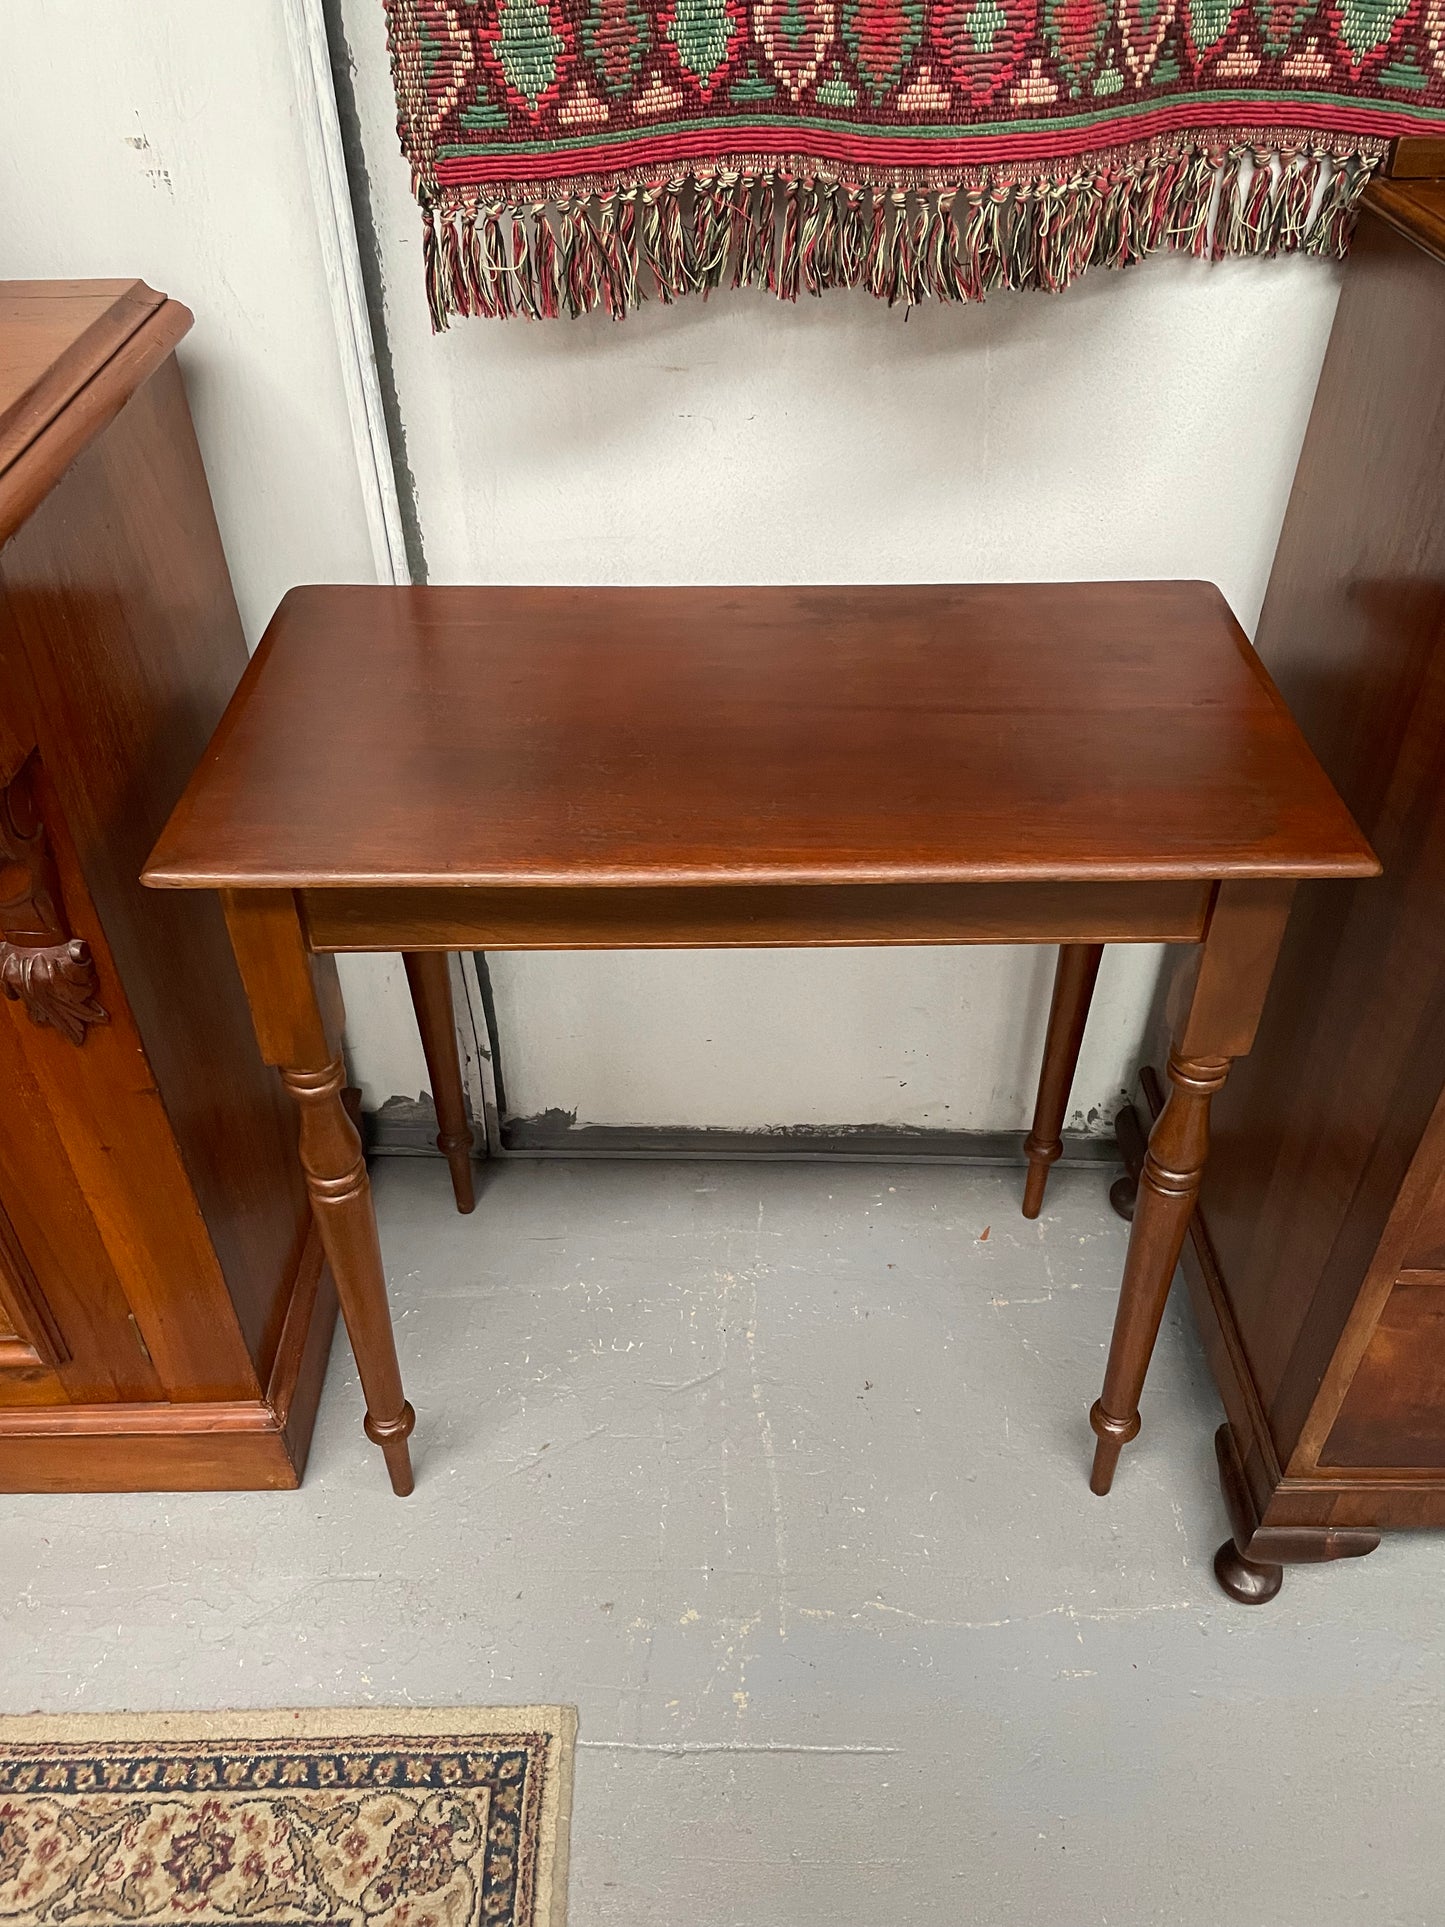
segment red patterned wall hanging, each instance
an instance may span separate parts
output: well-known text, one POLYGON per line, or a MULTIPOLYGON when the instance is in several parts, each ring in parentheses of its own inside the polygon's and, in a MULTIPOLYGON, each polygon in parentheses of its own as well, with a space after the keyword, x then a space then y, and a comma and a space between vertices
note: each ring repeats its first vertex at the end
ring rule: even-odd
POLYGON ((1203 254, 1343 251, 1360 191, 1393 137, 1445 135, 1445 0, 919 0, 385 0, 403 147, 423 212, 428 297, 438 329, 456 315, 557 317, 602 309, 619 318, 648 296, 666 301, 728 285, 766 287, 785 299, 856 285, 894 302, 975 299, 998 287, 1062 288, 1090 264, 1124 265, 1166 246, 1203 254))

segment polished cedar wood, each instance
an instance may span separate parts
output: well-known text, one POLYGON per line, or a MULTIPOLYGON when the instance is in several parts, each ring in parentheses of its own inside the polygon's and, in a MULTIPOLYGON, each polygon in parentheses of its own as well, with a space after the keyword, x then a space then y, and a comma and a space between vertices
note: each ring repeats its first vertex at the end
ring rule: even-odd
MULTIPOLYGON (((1295 877, 1370 875, 1375 858, 1315 763, 1217 591, 1202 583, 1140 583, 965 588, 652 590, 304 589, 287 597, 145 871, 162 890, 221 889, 261 1048, 302 1106, 303 1164, 367 1393, 367 1433, 383 1447, 395 1490, 412 1489, 407 1443, 413 1420, 397 1370, 365 1171, 339 1102, 340 1069, 320 972, 327 949, 399 948, 418 960, 455 946, 1058 941, 1096 955, 1102 941, 1173 937, 1194 944, 1198 966, 1178 1017, 1176 1085, 1138 1211, 1104 1395, 1094 1409, 1096 1491, 1107 1491, 1121 1445, 1138 1430, 1138 1397, 1202 1163, 1208 1096, 1250 1042, 1295 877)), ((1085 988, 1065 962, 1066 985, 1040 1100, 1034 1209, 1067 1093, 1085 988)))
MULTIPOLYGON (((165 305, 165 297, 138 280, 0 283, 0 473, 10 468, 134 333, 165 305)), ((182 326, 182 312, 178 307, 171 319, 182 326)))
POLYGON ((1272 1596, 1285 1563, 1369 1552, 1383 1528, 1445 1524, 1445 796, 1445 183, 1383 182, 1368 191, 1259 629, 1258 646, 1311 744, 1383 858, 1384 877, 1335 889, 1303 883, 1254 1051, 1215 1104, 1215 1143, 1186 1272, 1230 1423, 1219 1444, 1234 1541, 1220 1553, 1220 1579, 1239 1596, 1272 1596))
MULTIPOLYGON (((1382 222, 1437 257, 1445 257, 1445 194, 1438 180, 1388 180, 1375 183, 1370 192, 1369 210, 1371 222, 1382 222)), ((1442 156, 1445 156, 1445 143, 1441 143, 1442 156)))
POLYGON ((244 996, 218 904, 144 892, 137 872, 235 686, 247 656, 173 349, 191 323, 186 310, 138 282, 9 284, 0 293, 0 954, 8 948, 22 1000, 0 1004, 0 1082, 7 1114, 0 1135, 0 1489, 297 1484, 324 1366, 335 1301, 296 1166, 293 1110, 256 1058, 244 996), (48 933, 87 946, 100 1020, 81 1023, 81 1042, 48 1021, 32 968, 48 933))
POLYGON ((300 1114, 300 1159, 312 1209, 337 1288, 367 1404, 365 1431, 383 1449, 394 1490, 403 1497, 413 1489, 407 1441, 416 1420, 404 1397, 389 1315, 378 1235, 360 1138, 343 1100, 342 1009, 332 959, 311 959, 290 891, 227 892, 223 899, 233 947, 251 1002, 256 1033, 264 1061, 276 1067, 300 1114))
POLYGON ((165 887, 819 884, 1146 880, 1354 874, 1369 857, 1217 590, 1200 582, 977 587, 649 590, 304 588, 284 600, 214 744, 149 862, 147 881, 165 887))
POLYGON ((1108 941, 1197 941, 1205 934, 1214 886, 1198 881, 1133 884, 1111 881, 1102 884, 716 885, 646 886, 613 889, 562 887, 310 889, 297 893, 310 941, 316 950, 432 949, 785 947, 1040 942, 1067 944, 1083 933, 1108 941))
POLYGON ((468 1120, 456 1040, 455 1021, 447 956, 434 950, 405 951, 404 965, 417 1018, 438 1121, 437 1147, 447 1159, 458 1211, 469 1214, 474 1208, 475 1198, 472 1165, 473 1135, 468 1120))
POLYGON ((1104 949, 1103 943, 1065 943, 1060 946, 1033 1125, 1023 1145, 1028 1167, 1022 1210, 1023 1217, 1035 1220, 1041 1211, 1049 1169, 1062 1153, 1062 1131, 1091 1001, 1104 949))
POLYGON ((1445 138, 1405 138, 1395 142, 1388 158, 1384 171, 1387 176, 1397 179, 1413 180, 1422 178, 1435 181, 1445 177, 1445 138))
POLYGON ((1287 920, 1295 886, 1284 879, 1261 885, 1226 881, 1219 886, 1207 936, 1174 990, 1168 1070, 1169 1095, 1150 1134, 1140 1173, 1128 1252, 1102 1392, 1089 1417, 1098 1440, 1091 1483, 1095 1493, 1108 1492, 1121 1447, 1140 1431, 1138 1401, 1167 1297, 1196 1202, 1209 1148, 1211 1102, 1228 1077, 1232 1062, 1250 1052, 1287 920))

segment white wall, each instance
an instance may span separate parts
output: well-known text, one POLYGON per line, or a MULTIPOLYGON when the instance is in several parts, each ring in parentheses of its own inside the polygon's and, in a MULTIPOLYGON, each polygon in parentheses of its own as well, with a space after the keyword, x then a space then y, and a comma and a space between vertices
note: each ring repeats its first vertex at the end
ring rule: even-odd
MULTIPOLYGON (((433 581, 556 582, 902 581, 1176 575, 1218 580, 1248 626, 1256 619, 1337 295, 1338 272, 1315 262, 1152 262, 1121 276, 1097 271, 1064 297, 1000 296, 981 309, 890 311, 861 293, 785 309, 765 295, 733 294, 611 322, 463 323, 433 339, 421 288, 419 223, 397 143, 380 8, 371 0, 342 0, 387 283, 387 323, 433 581)), ((516 1112, 574 1108, 584 1121, 732 1125, 893 1122, 1010 1129, 1026 1121, 1053 955, 945 951, 512 957, 493 959, 508 1098, 516 1112)), ((1154 960, 1138 953, 1110 958, 1075 1095, 1077 1108, 1111 1111, 1134 1066, 1154 960)))
POLYGON ((0 270, 6 277, 138 276, 190 306, 197 324, 179 351, 244 622, 252 647, 284 590, 301 579, 367 580, 373 574, 293 96, 293 81, 279 8, 260 0, 204 9, 175 0, 130 0, 113 8, 84 0, 5 0, 5 112, 0 124, 0 270))
MULTIPOLYGON (((192 308, 197 322, 179 354, 250 646, 287 588, 299 581, 374 579, 294 98, 292 72, 280 8, 266 0, 199 6, 181 1, 3 0, 4 112, 0 128, 0 277, 139 276, 192 308)), ((369 960, 345 960, 352 1055, 371 1101, 420 1088, 425 1076, 404 990, 369 960)))

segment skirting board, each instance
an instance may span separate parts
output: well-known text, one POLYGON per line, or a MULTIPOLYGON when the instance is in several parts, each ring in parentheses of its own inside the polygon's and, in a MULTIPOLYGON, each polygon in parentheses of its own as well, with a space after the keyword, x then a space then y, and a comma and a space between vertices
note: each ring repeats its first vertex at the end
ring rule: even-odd
MULTIPOLYGON (((955 1163, 965 1165, 1022 1166, 1027 1162, 1023 1148, 1026 1133, 918 1129, 877 1125, 835 1129, 799 1125, 751 1132, 704 1127, 672 1128, 629 1126, 578 1125, 573 1114, 558 1109, 529 1118, 508 1120, 501 1125, 501 1157, 554 1158, 955 1163)), ((436 1120, 430 1103, 394 1099, 379 1111, 363 1113, 362 1135, 370 1155, 441 1155, 435 1150, 436 1120)), ((1122 1162, 1114 1137, 1065 1132, 1061 1164, 1102 1168, 1122 1162)))

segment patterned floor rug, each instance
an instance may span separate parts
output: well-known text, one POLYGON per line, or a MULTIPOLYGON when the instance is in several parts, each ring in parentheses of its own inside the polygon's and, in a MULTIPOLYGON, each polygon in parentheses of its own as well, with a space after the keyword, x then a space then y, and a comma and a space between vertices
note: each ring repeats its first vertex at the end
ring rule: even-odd
POLYGON ((382 1710, 0 1719, 0 1921, 8 1927, 234 1927, 564 1927, 575 1710, 561 1707, 382 1710))

